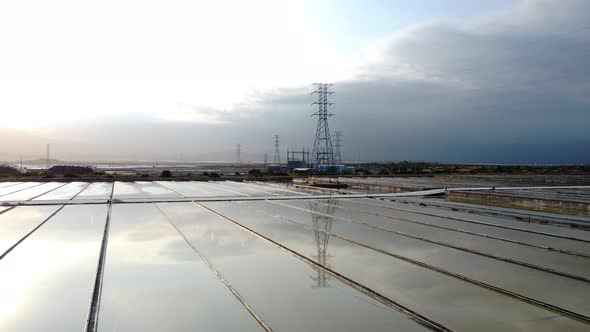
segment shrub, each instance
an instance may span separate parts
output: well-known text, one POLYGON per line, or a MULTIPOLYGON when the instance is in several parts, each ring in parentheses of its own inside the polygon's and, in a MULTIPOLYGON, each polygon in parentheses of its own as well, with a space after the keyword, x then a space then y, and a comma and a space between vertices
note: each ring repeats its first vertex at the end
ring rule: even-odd
POLYGON ((262 172, 258 169, 252 169, 248 171, 248 175, 253 176, 261 176, 262 174, 262 172))
POLYGON ((57 165, 50 168, 49 169, 45 171, 50 174, 59 175, 73 174, 82 175, 90 174, 94 173, 94 169, 90 167, 86 166, 61 165, 57 165))
POLYGON ((163 170, 160 176, 163 177, 172 177, 172 172, 171 174, 170 170, 163 170))

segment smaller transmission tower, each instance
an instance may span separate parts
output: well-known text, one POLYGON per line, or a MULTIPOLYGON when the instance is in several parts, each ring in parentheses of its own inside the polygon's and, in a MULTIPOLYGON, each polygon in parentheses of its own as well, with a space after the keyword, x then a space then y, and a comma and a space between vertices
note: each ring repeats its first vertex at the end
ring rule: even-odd
POLYGON ((280 156, 279 143, 280 139, 279 135, 274 134, 276 135, 273 136, 274 142, 274 148, 275 148, 274 152, 274 156, 273 161, 276 166, 280 166, 280 156))
POLYGON ((343 164, 342 163, 341 152, 342 132, 343 131, 335 131, 334 134, 335 147, 334 148, 334 155, 335 163, 339 165, 343 164))
POLYGON ((50 167, 50 146, 51 145, 47 144, 46 149, 46 159, 47 169, 51 168, 50 167))
POLYGON ((239 166, 241 163, 241 146, 242 145, 238 144, 236 146, 236 161, 239 166))

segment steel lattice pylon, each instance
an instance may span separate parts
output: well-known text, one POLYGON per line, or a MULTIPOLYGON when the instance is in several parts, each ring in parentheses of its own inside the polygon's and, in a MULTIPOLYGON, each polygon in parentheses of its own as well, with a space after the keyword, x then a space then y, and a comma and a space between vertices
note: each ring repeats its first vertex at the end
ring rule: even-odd
POLYGON ((314 83, 315 90, 312 92, 318 95, 318 100, 312 104, 318 105, 318 110, 312 115, 318 117, 318 122, 312 155, 315 166, 320 165, 328 165, 330 166, 335 165, 334 159, 334 155, 328 122, 328 118, 334 114, 328 113, 328 107, 334 104, 328 101, 328 96, 334 93, 328 89, 333 84, 321 83, 314 83))
POLYGON ((336 164, 342 164, 341 152, 342 132, 343 131, 335 131, 334 134, 334 140, 335 138, 334 147, 334 160, 336 164))
POLYGON ((273 161, 276 166, 280 166, 280 156, 279 143, 280 137, 279 135, 275 135, 273 136, 274 148, 274 154, 273 161))

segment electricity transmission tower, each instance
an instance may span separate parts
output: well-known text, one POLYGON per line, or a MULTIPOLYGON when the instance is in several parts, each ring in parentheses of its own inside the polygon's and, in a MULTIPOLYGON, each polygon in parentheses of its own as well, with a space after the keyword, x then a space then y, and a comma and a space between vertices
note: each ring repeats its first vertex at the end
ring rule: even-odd
POLYGON ((328 110, 329 106, 333 105, 333 103, 329 102, 328 97, 334 93, 328 89, 333 84, 321 83, 314 83, 315 90, 311 94, 318 94, 318 99, 313 104, 318 106, 318 110, 312 115, 318 117, 318 121, 314 145, 312 152, 312 157, 315 165, 334 165, 334 154, 328 123, 328 118, 333 115, 328 110))
POLYGON ((273 136, 274 142, 274 148, 275 148, 274 152, 274 156, 273 161, 276 166, 280 166, 280 160, 279 141, 279 135, 275 135, 273 136))
POLYGON ((341 152, 342 132, 343 131, 335 131, 334 134, 335 145, 334 148, 334 157, 335 163, 339 165, 342 164, 341 152))

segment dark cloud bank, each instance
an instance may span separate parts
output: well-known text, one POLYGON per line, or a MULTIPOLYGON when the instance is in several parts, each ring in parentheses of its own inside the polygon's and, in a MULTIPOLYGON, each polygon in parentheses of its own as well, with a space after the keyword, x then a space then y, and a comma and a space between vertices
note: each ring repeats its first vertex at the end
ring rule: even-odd
MULTIPOLYGON (((590 11, 590 1, 557 1, 527 1, 498 17, 489 19, 468 27, 459 27, 431 24, 412 27, 382 42, 379 59, 365 65, 354 79, 335 83, 334 110, 331 126, 344 132, 343 157, 350 160, 361 158, 365 160, 423 160, 449 162, 546 163, 590 163, 590 24, 586 16, 590 11)), ((265 150, 271 152, 271 136, 276 133, 281 135, 284 147, 310 147, 315 129, 310 87, 281 89, 258 96, 258 102, 249 106, 237 107, 237 113, 223 113, 223 124, 194 124, 131 118, 108 119, 77 130, 92 144, 92 151, 99 156, 122 158, 171 158, 232 159, 234 144, 241 143, 248 159, 260 159, 265 150)))

